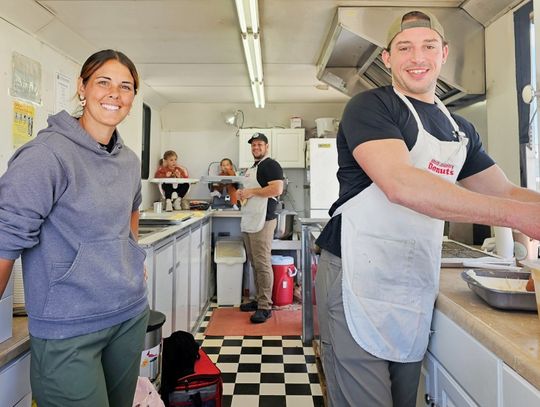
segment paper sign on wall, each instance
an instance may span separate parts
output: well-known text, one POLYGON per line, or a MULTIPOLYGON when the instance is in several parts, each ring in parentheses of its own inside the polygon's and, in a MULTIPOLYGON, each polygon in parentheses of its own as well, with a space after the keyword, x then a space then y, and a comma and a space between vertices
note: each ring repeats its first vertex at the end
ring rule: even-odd
POLYGON ((25 56, 16 52, 13 52, 12 57, 12 82, 10 90, 10 95, 26 101, 41 105, 41 65, 39 62, 25 56))
POLYGON ((71 95, 71 81, 69 77, 59 72, 55 73, 55 108, 54 112, 57 113, 64 110, 70 113, 72 106, 71 100, 73 99, 73 95, 71 95))
POLYGON ((33 127, 35 115, 35 109, 33 105, 19 101, 13 101, 13 118, 12 129, 13 147, 17 148, 31 140, 33 136, 33 127))

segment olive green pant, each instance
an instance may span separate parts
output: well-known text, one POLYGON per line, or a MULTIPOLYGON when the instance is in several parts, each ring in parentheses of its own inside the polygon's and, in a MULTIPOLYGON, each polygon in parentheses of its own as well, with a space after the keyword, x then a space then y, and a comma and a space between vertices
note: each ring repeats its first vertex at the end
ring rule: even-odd
POLYGON ((272 306, 273 272, 271 261, 271 254, 272 242, 277 220, 273 219, 265 222, 264 226, 259 232, 253 233, 243 233, 243 238, 248 258, 252 265, 254 270, 254 277, 255 287, 257 292, 256 299, 259 309, 271 310, 272 306))
POLYGON ((132 407, 140 365, 140 357, 143 350, 149 312, 147 310, 136 317, 107 329, 67 339, 49 340, 31 337, 31 371, 30 375, 32 394, 39 407, 57 406, 62 407, 132 407))

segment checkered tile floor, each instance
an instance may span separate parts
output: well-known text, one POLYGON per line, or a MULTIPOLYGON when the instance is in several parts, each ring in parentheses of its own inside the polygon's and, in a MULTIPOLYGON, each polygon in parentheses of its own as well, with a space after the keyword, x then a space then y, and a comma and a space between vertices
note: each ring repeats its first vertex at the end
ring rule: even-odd
POLYGON ((324 406, 323 398, 316 363, 316 359, 312 347, 303 347, 299 336, 206 336, 204 332, 216 305, 211 305, 195 337, 210 358, 221 370, 224 383, 223 390, 223 407, 250 407, 254 406, 269 407, 291 406, 298 407, 324 406))

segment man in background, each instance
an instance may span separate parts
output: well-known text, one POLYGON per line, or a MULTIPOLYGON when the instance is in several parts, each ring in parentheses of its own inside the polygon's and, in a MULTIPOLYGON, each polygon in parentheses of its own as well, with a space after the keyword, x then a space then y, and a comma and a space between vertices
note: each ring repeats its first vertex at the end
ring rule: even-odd
POLYGON ((271 260, 271 247, 277 220, 276 208, 278 203, 277 198, 283 191, 283 170, 279 163, 268 156, 268 139, 263 133, 256 133, 248 140, 255 161, 253 165, 245 174, 246 179, 243 189, 238 189, 238 197, 242 206, 241 230, 248 257, 254 270, 256 292, 256 301, 245 303, 240 306, 241 311, 248 312, 254 312, 249 319, 254 323, 262 323, 272 316, 272 301, 273 275, 271 260))

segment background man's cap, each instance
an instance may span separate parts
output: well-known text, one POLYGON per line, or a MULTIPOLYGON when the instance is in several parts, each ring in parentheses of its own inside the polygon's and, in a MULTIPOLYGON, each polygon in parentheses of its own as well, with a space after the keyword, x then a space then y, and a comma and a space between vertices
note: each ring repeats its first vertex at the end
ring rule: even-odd
POLYGON ((250 144, 254 141, 260 140, 266 142, 264 143, 268 144, 268 140, 266 136, 264 134, 260 133, 256 132, 258 133, 254 133, 250 139, 248 141, 249 145, 250 144))
POLYGON ((399 17, 395 19, 389 28, 387 36, 387 49, 389 48, 392 41, 396 35, 406 29, 420 27, 424 27, 429 28, 437 32, 441 36, 444 42, 445 38, 444 30, 438 19, 433 14, 426 11, 412 10, 404 13, 399 17), (413 14, 418 13, 420 16, 407 16, 412 13, 413 14), (406 15, 407 17, 406 21, 402 21, 406 15), (423 18, 422 13, 425 17, 423 18))

